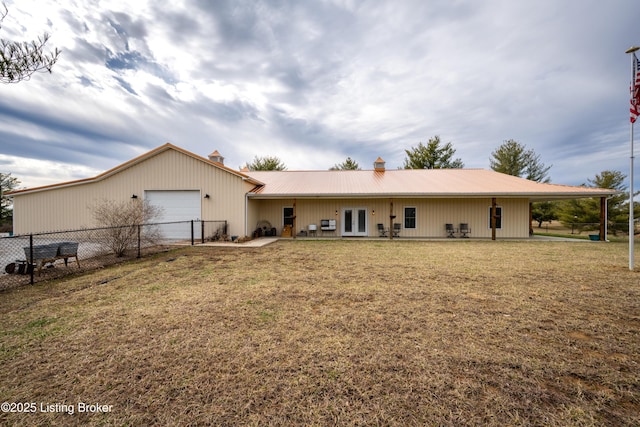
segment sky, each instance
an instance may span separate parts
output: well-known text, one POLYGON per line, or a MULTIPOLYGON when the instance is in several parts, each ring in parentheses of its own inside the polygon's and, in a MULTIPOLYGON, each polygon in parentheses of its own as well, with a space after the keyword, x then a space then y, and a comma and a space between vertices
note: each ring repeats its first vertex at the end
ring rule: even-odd
MULTIPOLYGON (((238 170, 257 156, 277 156, 289 170, 326 170, 350 157, 364 169, 371 169, 378 155, 393 169, 404 166, 405 151, 436 136, 453 147, 466 168, 489 168, 491 153, 510 138, 533 150, 548 167, 552 183, 580 185, 605 170, 617 170, 629 176, 630 140, 629 101, 631 58, 624 51, 640 42, 640 4, 635 0, 406 0, 384 1, 326 0, 228 0, 175 0, 168 2, 145 0, 5 0, 9 12, 0 29, 1 40, 30 41, 46 32, 52 35, 46 47, 63 51, 51 74, 39 72, 26 82, 0 85, 0 171, 21 180, 20 189, 93 176, 168 142, 205 157, 216 149, 225 157, 225 165, 238 170)), ((640 173, 635 173, 634 188, 640 189, 640 173)))

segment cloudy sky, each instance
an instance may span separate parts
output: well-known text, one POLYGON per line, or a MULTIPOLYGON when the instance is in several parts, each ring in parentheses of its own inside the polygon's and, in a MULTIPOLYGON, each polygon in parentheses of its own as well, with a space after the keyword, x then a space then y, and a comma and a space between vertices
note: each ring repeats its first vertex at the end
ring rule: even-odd
POLYGON ((225 165, 237 169, 257 156, 277 155, 289 169, 326 169, 351 157, 367 170, 380 155, 390 168, 401 167, 406 150, 438 134, 444 142, 451 142, 467 168, 489 168, 490 153, 507 139, 514 139, 534 150, 550 168, 551 182, 580 185, 604 170, 618 170, 629 175, 629 103, 630 59, 624 50, 640 43, 640 4, 635 0, 398 0, 392 1, 310 0, 306 1, 176 0, 169 2, 146 0, 7 0, 9 12, 0 29, 0 38, 17 41, 34 39, 46 31, 52 35, 48 47, 63 50, 52 74, 36 74, 30 81, 0 86, 0 171, 10 173, 28 187, 92 176, 169 141, 204 157, 217 148, 225 158, 225 165))

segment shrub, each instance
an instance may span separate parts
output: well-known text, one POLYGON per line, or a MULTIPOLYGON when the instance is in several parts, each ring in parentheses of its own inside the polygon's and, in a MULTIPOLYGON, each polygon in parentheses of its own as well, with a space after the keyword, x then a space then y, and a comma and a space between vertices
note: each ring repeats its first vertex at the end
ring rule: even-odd
POLYGON ((97 223, 104 228, 98 231, 99 237, 104 243, 107 248, 119 257, 123 257, 126 251, 136 247, 138 243, 138 234, 140 229, 141 244, 156 244, 160 237, 158 228, 154 226, 139 226, 151 223, 160 216, 162 209, 149 203, 145 200, 133 199, 126 201, 118 202, 111 200, 104 200, 96 204, 93 208, 93 216, 97 223))

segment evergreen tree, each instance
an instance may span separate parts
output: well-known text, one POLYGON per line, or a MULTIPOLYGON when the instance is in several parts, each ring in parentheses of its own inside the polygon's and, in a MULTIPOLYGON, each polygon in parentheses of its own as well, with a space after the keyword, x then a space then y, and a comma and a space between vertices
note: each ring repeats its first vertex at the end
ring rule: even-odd
POLYGON ((442 145, 439 135, 429 139, 426 147, 421 141, 417 147, 405 150, 407 156, 404 161, 404 169, 444 169, 448 168, 452 169, 459 168, 463 168, 464 164, 460 158, 452 159, 456 151, 453 147, 451 142, 442 145))
POLYGON ((259 157, 257 155, 251 163, 247 164, 247 168, 251 171, 282 171, 287 169, 285 165, 278 157, 273 156, 269 156, 259 157))
POLYGON ((527 150, 525 146, 511 139, 506 141, 492 153, 492 157, 490 160, 490 167, 495 171, 532 180, 538 182, 542 182, 546 183, 550 181, 548 173, 551 166, 547 166, 540 161, 540 156, 536 154, 534 150, 527 150))
POLYGON ((532 210, 532 219, 538 223, 538 228, 541 228, 543 222, 549 222, 558 219, 558 210, 557 203, 552 201, 546 201, 540 202, 533 203, 532 210))
POLYGON ((356 161, 352 160, 350 157, 346 157, 348 158, 343 162, 341 164, 337 164, 333 166, 330 170, 359 170, 361 169, 356 161))

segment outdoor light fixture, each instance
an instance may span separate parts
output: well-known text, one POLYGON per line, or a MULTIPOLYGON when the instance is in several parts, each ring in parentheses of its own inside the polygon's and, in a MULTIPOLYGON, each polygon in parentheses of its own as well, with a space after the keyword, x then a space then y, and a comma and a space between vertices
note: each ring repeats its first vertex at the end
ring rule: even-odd
POLYGON ((338 210, 336 210, 335 213, 336 217, 338 214, 338 210))
POLYGON ((137 199, 139 197, 135 194, 134 194, 130 197, 133 199, 137 199))
POLYGON ((375 216, 375 210, 372 210, 372 215, 375 216))
POLYGON ((210 197, 210 195, 209 194, 205 194, 204 198, 207 199, 211 198, 210 197))

